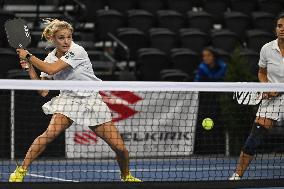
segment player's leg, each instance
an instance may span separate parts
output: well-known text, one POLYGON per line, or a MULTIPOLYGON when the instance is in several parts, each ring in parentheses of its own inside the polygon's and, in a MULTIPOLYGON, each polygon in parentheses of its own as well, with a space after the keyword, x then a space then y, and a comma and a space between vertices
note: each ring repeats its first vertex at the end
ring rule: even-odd
POLYGON ((251 161, 252 160, 256 150, 263 140, 263 137, 267 134, 267 130, 273 127, 274 121, 274 120, 261 117, 256 117, 255 123, 253 125, 251 132, 246 141, 244 145, 240 154, 236 170, 232 177, 230 177, 230 180, 240 180, 242 176, 243 176, 251 161))
POLYGON ((235 173, 234 173, 232 177, 230 177, 230 180, 240 180, 244 173, 248 167, 250 163, 253 158, 253 155, 246 154, 245 152, 241 151, 238 162, 235 173))
POLYGON ((125 145, 121 136, 113 122, 108 122, 95 127, 90 127, 93 131, 107 143, 112 149, 116 154, 116 158, 120 168, 121 172, 121 176, 122 180, 126 181, 135 182, 139 182, 140 180, 131 176, 129 169, 129 153, 125 146, 125 145))
POLYGON ((90 127, 94 132, 108 144, 116 154, 116 155, 122 175, 127 175, 129 172, 129 155, 128 151, 125 146, 123 141, 117 129, 114 125, 113 122, 107 122, 95 128, 90 127))
POLYGON ((53 115, 48 127, 45 132, 44 132, 34 140, 27 153, 23 162, 21 166, 16 169, 10 176, 9 182, 22 182, 29 166, 45 149, 47 145, 55 139, 55 138, 72 124, 72 121, 67 117, 61 114, 57 113, 53 115))
POLYGON ((57 113, 53 115, 48 127, 41 135, 36 138, 30 147, 27 153, 22 165, 24 168, 28 168, 32 161, 38 157, 45 149, 47 145, 55 139, 55 138, 72 124, 72 121, 67 117, 61 114, 57 113))

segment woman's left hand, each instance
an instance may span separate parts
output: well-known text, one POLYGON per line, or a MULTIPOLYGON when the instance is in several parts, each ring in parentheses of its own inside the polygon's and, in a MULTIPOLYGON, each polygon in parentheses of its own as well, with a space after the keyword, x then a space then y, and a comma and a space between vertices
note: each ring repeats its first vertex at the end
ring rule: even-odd
POLYGON ((270 99, 270 98, 279 96, 279 93, 277 92, 265 92, 262 94, 262 98, 265 99, 270 99))
POLYGON ((27 50, 23 49, 16 49, 17 53, 18 54, 20 59, 25 59, 27 54, 29 54, 29 52, 27 50))

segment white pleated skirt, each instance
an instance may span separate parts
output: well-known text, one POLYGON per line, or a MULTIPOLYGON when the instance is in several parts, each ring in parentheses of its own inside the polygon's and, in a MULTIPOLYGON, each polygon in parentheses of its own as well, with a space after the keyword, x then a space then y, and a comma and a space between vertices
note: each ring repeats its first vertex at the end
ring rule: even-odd
POLYGON ((281 96, 274 97, 270 99, 263 99, 260 104, 258 110, 256 114, 256 116, 264 118, 268 118, 277 121, 283 121, 284 119, 284 95, 279 95, 281 96))
POLYGON ((43 105, 42 108, 45 114, 51 114, 58 113, 62 114, 71 119, 74 123, 85 126, 97 126, 107 122, 111 121, 112 119, 111 113, 107 105, 103 102, 102 98, 99 93, 94 93, 93 95, 85 97, 69 96, 64 94, 60 94, 60 95, 53 98, 48 102, 43 105))

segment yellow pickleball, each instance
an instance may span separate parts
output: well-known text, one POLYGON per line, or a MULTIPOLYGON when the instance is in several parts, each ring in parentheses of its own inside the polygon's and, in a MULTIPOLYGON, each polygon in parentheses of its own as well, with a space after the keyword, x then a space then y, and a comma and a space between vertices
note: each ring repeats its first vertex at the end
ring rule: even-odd
POLYGON ((210 118, 205 118, 202 122, 202 127, 206 130, 211 130, 213 128, 214 124, 213 120, 210 118))

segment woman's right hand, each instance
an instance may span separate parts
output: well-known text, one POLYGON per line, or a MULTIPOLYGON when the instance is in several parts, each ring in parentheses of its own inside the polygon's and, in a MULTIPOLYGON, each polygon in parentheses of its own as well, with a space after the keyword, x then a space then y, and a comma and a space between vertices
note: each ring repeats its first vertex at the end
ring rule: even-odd
POLYGON ((20 64, 23 70, 24 68, 27 72, 28 71, 30 67, 28 62, 25 60, 21 59, 20 62, 20 64))

